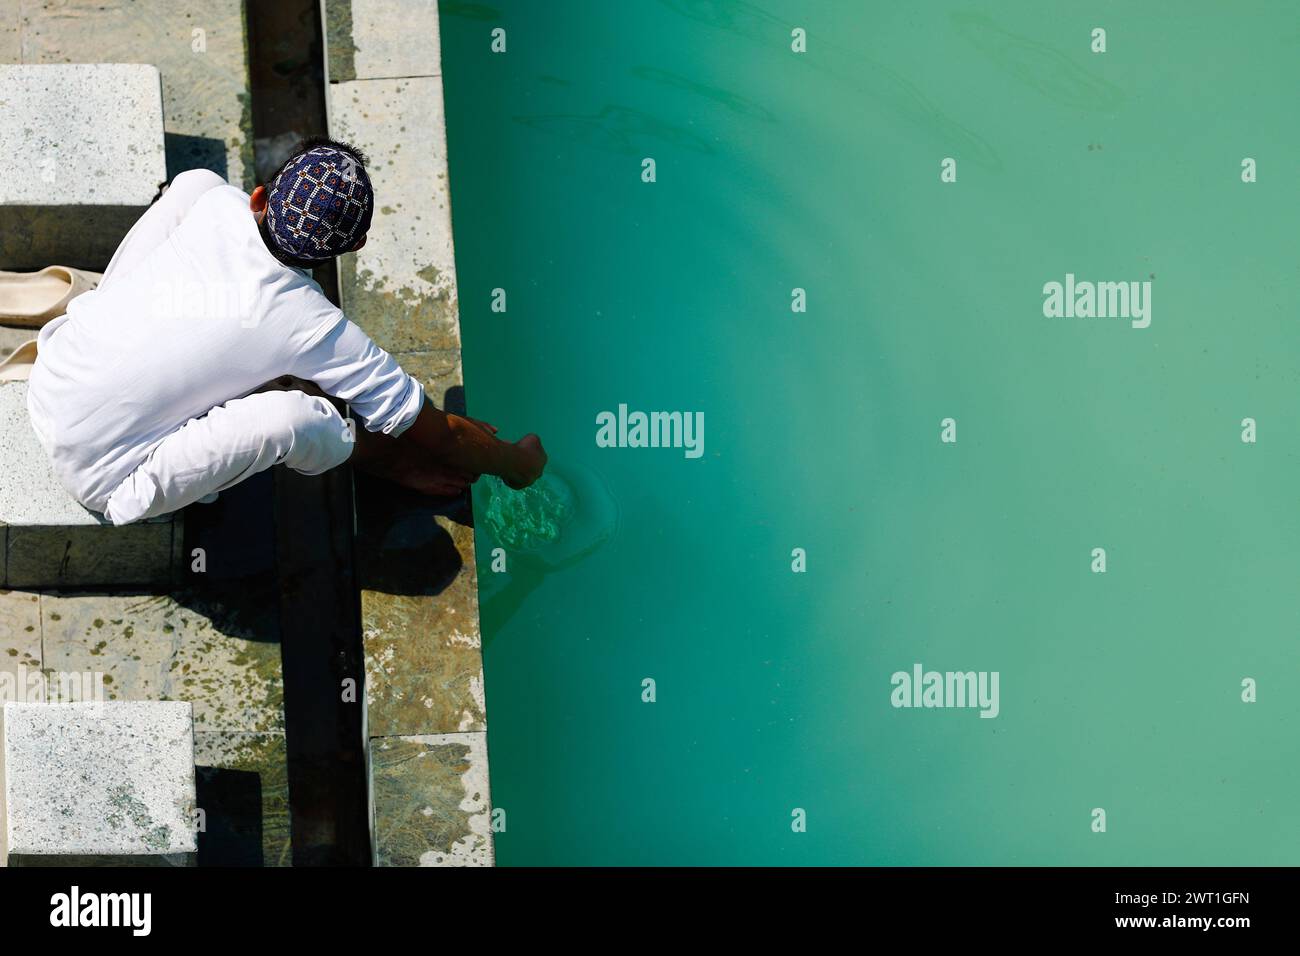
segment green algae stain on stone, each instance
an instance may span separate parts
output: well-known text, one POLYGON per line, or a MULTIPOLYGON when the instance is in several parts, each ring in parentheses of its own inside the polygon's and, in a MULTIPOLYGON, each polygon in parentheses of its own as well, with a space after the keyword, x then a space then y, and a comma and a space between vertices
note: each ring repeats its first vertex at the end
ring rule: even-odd
POLYGON ((327 52, 329 77, 331 82, 356 80, 355 57, 357 50, 353 37, 353 29, 351 0, 325 0, 325 32, 327 39, 327 52))
POLYGON ((473 529, 446 516, 430 514, 426 505, 416 499, 382 504, 366 493, 359 508, 358 579, 361 586, 362 628, 365 657, 365 694, 369 732, 373 736, 442 734, 483 730, 486 721, 473 550, 473 529))
POLYGON ((106 818, 107 824, 116 829, 123 829, 128 822, 138 830, 146 847, 157 852, 163 852, 171 845, 171 830, 169 826, 155 824, 148 807, 126 784, 112 789, 109 795, 109 801, 114 810, 106 818))
POLYGON ((104 675, 105 686, 112 682, 115 700, 187 700, 194 704, 194 726, 203 729, 254 732, 280 731, 283 727, 283 689, 278 642, 278 599, 273 587, 245 592, 237 607, 212 595, 183 589, 170 596, 144 598, 108 595, 49 595, 46 600, 51 607, 44 632, 46 665, 66 674, 93 671, 104 675), (96 621, 108 621, 114 626, 95 631, 96 621))
POLYGON ((286 742, 283 734, 204 731, 195 733, 195 763, 199 800, 206 814, 207 829, 198 835, 198 866, 290 866, 292 862, 286 742), (232 779, 256 779, 256 786, 251 795, 229 785, 232 779))
POLYGON ((339 257, 339 279, 343 311, 380 347, 391 353, 457 349, 460 343, 458 320, 452 286, 434 285, 430 276, 441 278, 439 271, 430 265, 416 274, 419 280, 433 287, 424 291, 408 285, 392 286, 388 279, 366 270, 357 271, 355 253, 339 257))
POLYGON ((454 736, 421 738, 382 738, 372 741, 372 771, 375 814, 376 859, 379 866, 416 866, 433 863, 490 863, 490 841, 485 825, 488 807, 484 788, 478 783, 481 756, 474 754, 472 746, 454 736))

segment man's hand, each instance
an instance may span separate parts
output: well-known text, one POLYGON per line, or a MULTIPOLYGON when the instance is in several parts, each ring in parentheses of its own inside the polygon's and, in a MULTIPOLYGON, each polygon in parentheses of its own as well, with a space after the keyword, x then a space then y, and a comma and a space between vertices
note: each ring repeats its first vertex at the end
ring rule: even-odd
POLYGON ((470 483, 480 474, 492 474, 501 476, 511 488, 522 489, 540 477, 548 458, 536 434, 530 434, 513 444, 503 441, 495 436, 496 427, 488 423, 445 412, 426 400, 415 421, 402 436, 402 440, 413 441, 432 455, 434 462, 461 474, 470 483))
POLYGON ((537 434, 527 434, 512 446, 515 450, 514 461, 510 470, 502 472, 501 477, 509 487, 518 490, 528 487, 541 476, 548 461, 548 457, 537 434))

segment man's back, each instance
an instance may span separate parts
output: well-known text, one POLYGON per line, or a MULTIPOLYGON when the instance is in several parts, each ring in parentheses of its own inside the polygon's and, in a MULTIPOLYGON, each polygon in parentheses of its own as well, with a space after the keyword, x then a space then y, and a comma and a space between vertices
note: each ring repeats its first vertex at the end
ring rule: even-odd
POLYGON ((362 401, 361 416, 414 417, 423 395, 390 358, 356 330, 304 272, 283 265, 267 251, 249 208, 249 196, 205 170, 179 175, 171 188, 183 194, 163 218, 164 239, 120 263, 115 259, 99 289, 73 300, 67 316, 46 326, 40 336, 39 359, 30 379, 29 406, 33 424, 60 478, 85 505, 101 512, 108 497, 167 435, 226 401, 246 395, 279 375, 299 373, 306 366, 326 391, 362 401))

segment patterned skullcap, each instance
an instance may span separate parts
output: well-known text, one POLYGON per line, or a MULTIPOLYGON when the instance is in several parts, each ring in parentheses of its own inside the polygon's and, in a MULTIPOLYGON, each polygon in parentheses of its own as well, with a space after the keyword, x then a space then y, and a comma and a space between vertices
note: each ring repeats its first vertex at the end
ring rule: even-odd
POLYGON ((373 194, 371 183, 362 164, 345 152, 329 146, 317 146, 289 161, 272 182, 267 200, 266 221, 271 239, 284 254, 302 260, 325 260, 349 250, 367 233, 372 218, 373 194))

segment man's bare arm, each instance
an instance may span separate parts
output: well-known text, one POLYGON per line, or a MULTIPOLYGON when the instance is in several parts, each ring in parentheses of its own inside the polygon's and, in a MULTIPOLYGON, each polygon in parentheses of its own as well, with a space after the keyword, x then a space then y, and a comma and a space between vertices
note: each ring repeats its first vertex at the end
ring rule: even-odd
POLYGON ((402 436, 415 442, 430 453, 437 462, 467 473, 499 475, 510 487, 521 488, 528 486, 540 476, 548 459, 537 436, 531 434, 512 444, 499 439, 484 425, 463 417, 445 412, 426 399, 416 420, 402 436))

